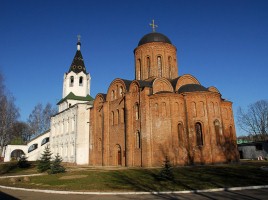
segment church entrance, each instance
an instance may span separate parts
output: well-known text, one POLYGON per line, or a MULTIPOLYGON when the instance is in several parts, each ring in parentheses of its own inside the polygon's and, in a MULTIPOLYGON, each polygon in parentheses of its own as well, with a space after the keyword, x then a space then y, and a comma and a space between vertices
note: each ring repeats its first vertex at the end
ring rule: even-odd
POLYGON ((122 164, 122 153, 120 145, 116 145, 116 162, 117 166, 121 166, 122 164))

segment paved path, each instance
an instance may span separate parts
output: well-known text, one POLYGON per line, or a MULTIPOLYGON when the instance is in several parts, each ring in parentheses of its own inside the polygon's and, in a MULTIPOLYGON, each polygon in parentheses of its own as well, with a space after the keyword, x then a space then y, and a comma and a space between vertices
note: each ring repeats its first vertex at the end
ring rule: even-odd
POLYGON ((0 200, 14 200, 18 199, 23 200, 45 200, 49 199, 58 200, 114 200, 134 199, 133 200, 139 199, 144 200, 174 200, 178 199, 183 200, 221 200, 225 199, 240 200, 268 200, 268 189, 243 190, 237 191, 208 192, 193 194, 154 194, 146 195, 142 194, 142 195, 138 194, 134 195, 98 195, 86 194, 82 195, 76 194, 53 194, 37 192, 4 189, 0 188, 0 200))

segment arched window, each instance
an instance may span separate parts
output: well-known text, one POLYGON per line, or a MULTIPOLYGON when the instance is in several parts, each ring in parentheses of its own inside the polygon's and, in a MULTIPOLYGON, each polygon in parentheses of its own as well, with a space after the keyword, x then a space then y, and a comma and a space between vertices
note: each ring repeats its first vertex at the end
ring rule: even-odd
POLYGON ((123 95, 123 87, 121 85, 119 88, 119 96, 122 97, 123 95))
POLYGON ((79 78, 79 86, 83 86, 83 77, 81 75, 79 78))
POLYGON ((136 133, 136 141, 135 145, 136 143, 136 148, 139 149, 140 149, 140 133, 138 130, 136 133))
POLYGON ((197 122, 195 125, 196 135, 196 145, 199 146, 203 146, 203 138, 202 127, 201 123, 197 122))
POLYGON ((169 72, 168 70, 169 76, 169 78, 172 78, 172 72, 171 61, 172 59, 170 55, 168 58, 168 68, 169 72))
POLYGON ((139 106, 137 102, 134 107, 135 117, 136 120, 140 119, 139 118, 139 106))
POLYGON ((220 145, 221 141, 220 136, 221 138, 220 131, 220 124, 218 120, 217 119, 214 123, 214 127, 215 131, 216 141, 217 145, 220 145))
POLYGON ((137 80, 140 80, 141 78, 141 61, 139 58, 137 61, 137 73, 136 71, 137 75, 137 80))
POLYGON ((150 73, 150 57, 148 57, 146 58, 147 68, 147 78, 149 78, 151 74, 150 73))
POLYGON ((183 132, 184 134, 183 127, 182 123, 179 123, 178 126, 178 138, 179 144, 183 144, 183 138, 184 140, 183 135, 184 135, 183 132))
POLYGON ((49 137, 44 138, 41 142, 41 146, 42 146, 47 143, 49 142, 49 137))
POLYGON ((74 77, 72 75, 70 78, 70 85, 69 83, 70 87, 73 87, 74 81, 74 77))
POLYGON ((73 104, 69 103, 69 107, 73 106, 71 105, 73 104))
POLYGON ((114 100, 115 98, 115 94, 114 90, 112 90, 111 95, 111 100, 114 100))
POLYGON ((120 120, 120 116, 119 109, 117 109, 117 116, 116 123, 119 124, 120 120))
POLYGON ((122 108, 120 120, 121 120, 121 123, 124 123, 124 108, 122 108))
POLYGON ((116 160, 117 158, 116 162, 118 166, 122 165, 122 154, 121 147, 118 143, 116 146, 116 160))
POLYGON ((158 72, 158 76, 161 77, 162 77, 162 60, 161 56, 157 56, 157 60, 158 72))
POLYGON ((111 115, 111 124, 114 125, 114 112, 112 110, 111 115))

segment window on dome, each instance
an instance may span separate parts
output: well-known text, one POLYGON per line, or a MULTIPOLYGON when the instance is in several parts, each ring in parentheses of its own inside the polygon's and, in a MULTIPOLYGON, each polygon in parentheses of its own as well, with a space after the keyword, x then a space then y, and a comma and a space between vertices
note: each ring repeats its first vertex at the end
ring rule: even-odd
POLYGON ((140 80, 141 78, 141 61, 139 58, 137 61, 137 65, 136 74, 137 80, 140 80))
POLYGON ((171 61, 171 56, 169 56, 168 59, 168 66, 169 74, 169 78, 172 78, 172 74, 171 61))
POLYGON ((161 77, 162 77, 162 60, 161 56, 157 56, 157 60, 158 72, 158 76, 161 77))
POLYGON ((145 58, 147 59, 147 78, 151 77, 150 76, 150 58, 149 57, 145 58))
POLYGON ((74 81, 74 77, 72 75, 70 78, 70 87, 73 87, 74 81))
POLYGON ((79 81, 79 86, 83 86, 83 78, 84 77, 80 76, 79 81))

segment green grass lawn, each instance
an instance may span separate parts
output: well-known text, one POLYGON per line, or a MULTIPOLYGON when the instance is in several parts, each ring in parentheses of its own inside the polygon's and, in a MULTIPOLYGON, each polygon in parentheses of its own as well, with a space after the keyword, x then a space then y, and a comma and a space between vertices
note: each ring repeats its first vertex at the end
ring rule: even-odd
MULTIPOLYGON (((0 179, 0 185, 19 187, 42 189, 64 190, 81 191, 164 191, 185 190, 204 189, 224 187, 250 186, 253 185, 268 185, 268 171, 261 170, 261 166, 265 166, 268 167, 268 161, 258 161, 254 162, 242 162, 238 164, 222 165, 200 166, 181 167, 173 168, 174 177, 174 181, 160 180, 158 176, 161 170, 156 168, 150 169, 138 168, 134 169, 122 168, 99 168, 97 169, 89 167, 80 168, 76 167, 67 168, 67 172, 62 174, 50 175, 45 174, 41 176, 30 177, 30 181, 18 180, 15 183, 10 181, 10 178, 4 179, 0 179)), ((17 171, 16 173, 3 174, 1 175, 19 174, 17 171)), ((25 171, 20 171, 21 174, 25 174, 25 171)))

